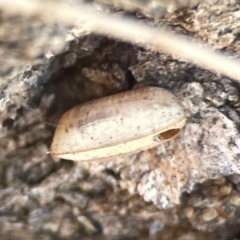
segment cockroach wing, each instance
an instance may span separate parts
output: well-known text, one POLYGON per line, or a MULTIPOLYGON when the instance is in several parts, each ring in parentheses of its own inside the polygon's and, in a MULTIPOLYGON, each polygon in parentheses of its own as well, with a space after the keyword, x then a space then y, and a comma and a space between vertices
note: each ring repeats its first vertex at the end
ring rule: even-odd
POLYGON ((50 151, 50 155, 72 160, 90 160, 131 153, 151 148, 170 139, 179 133, 181 129, 185 124, 186 118, 183 108, 178 102, 177 98, 171 93, 163 89, 155 87, 144 87, 95 100, 76 106, 65 113, 62 117, 56 130, 50 151))

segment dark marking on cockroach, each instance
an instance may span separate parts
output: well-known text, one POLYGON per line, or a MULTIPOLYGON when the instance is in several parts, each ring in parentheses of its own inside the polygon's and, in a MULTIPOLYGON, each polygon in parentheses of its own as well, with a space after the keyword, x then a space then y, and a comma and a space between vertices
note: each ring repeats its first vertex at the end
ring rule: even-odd
POLYGON ((177 135, 180 131, 180 129, 172 129, 161 133, 157 136, 160 141, 163 140, 171 139, 173 137, 177 135))

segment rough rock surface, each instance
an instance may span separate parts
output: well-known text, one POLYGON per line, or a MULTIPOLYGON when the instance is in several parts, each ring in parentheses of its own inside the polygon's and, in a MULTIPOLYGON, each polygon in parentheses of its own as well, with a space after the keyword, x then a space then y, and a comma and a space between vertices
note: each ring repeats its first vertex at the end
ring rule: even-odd
MULTIPOLYGON (((40 21, 22 16, 9 16, 1 11, 0 39, 2 44, 1 57, 0 146, 0 239, 147 239, 237 239, 239 232, 240 179, 239 100, 239 85, 230 79, 217 75, 175 58, 161 53, 155 53, 134 45, 92 34, 86 35, 78 29, 60 25, 49 25, 40 21), (46 154, 52 139, 54 128, 63 112, 79 103, 129 89, 136 83, 150 82, 154 84, 166 88, 173 92, 186 109, 188 120, 186 127, 178 138, 156 148, 133 155, 104 161, 81 162, 76 163, 53 158, 46 154)), ((176 31, 202 39, 214 48, 232 52, 237 58, 239 54, 239 3, 218 0, 213 6, 204 2, 194 9, 186 9, 156 19, 154 25, 167 25, 176 31)), ((147 22, 153 20, 143 19, 147 22)))

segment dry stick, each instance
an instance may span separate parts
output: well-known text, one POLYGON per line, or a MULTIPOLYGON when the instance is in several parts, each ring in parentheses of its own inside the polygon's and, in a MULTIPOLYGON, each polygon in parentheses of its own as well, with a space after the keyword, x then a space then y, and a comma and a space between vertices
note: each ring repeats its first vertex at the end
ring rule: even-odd
POLYGON ((57 22, 65 24, 73 24, 75 21, 80 20, 85 24, 88 32, 93 32, 124 40, 132 43, 141 45, 156 51, 177 55, 185 60, 196 64, 201 67, 211 70, 217 73, 223 74, 240 82, 240 62, 229 58, 231 56, 226 56, 215 52, 211 49, 207 47, 204 47, 202 43, 197 44, 193 43, 191 39, 174 34, 160 28, 157 29, 130 19, 117 17, 106 13, 102 14, 90 7, 82 4, 75 5, 72 3, 67 4, 65 3, 31 0, 0 0, 0 7, 4 9, 7 12, 20 14, 19 13, 23 14, 26 16, 38 14, 44 22, 57 22))

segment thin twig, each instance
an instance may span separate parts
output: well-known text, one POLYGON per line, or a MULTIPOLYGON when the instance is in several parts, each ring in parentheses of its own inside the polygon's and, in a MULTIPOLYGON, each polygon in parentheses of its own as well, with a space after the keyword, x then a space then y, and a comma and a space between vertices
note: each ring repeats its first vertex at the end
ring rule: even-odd
POLYGON ((217 73, 225 75, 240 82, 240 61, 234 60, 228 56, 214 52, 211 48, 206 47, 201 43, 193 43, 191 39, 170 32, 159 28, 154 28, 142 23, 126 18, 121 18, 105 13, 101 14, 93 8, 89 6, 80 4, 52 2, 35 0, 0 0, 0 7, 4 9, 7 12, 21 14, 25 16, 38 15, 45 21, 59 22, 65 24, 72 24, 79 20, 85 23, 89 31, 120 39, 149 48, 156 51, 177 55, 187 61, 194 63, 199 66, 217 73))

